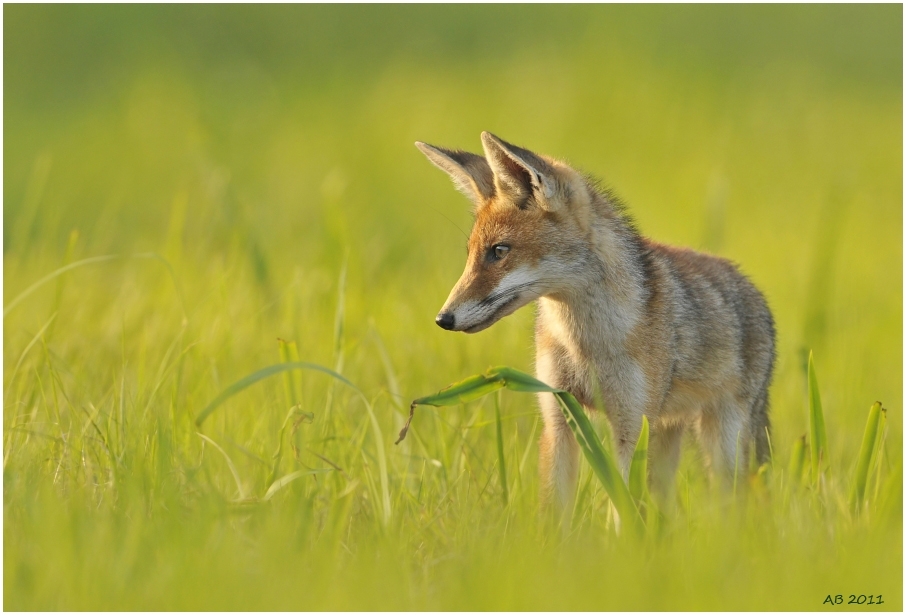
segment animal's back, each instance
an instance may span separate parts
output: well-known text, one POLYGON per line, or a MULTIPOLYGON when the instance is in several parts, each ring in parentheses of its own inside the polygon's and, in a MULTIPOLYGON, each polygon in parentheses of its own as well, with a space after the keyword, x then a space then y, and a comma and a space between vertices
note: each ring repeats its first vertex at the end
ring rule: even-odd
POLYGON ((726 259, 688 249, 672 247, 645 239, 645 244, 663 294, 664 314, 671 326, 667 326, 672 359, 668 392, 680 390, 697 390, 711 396, 732 395, 748 410, 750 431, 756 443, 756 453, 759 460, 764 460, 768 454, 767 431, 770 423, 767 414, 767 397, 775 356, 775 330, 772 316, 763 295, 735 265, 726 259))

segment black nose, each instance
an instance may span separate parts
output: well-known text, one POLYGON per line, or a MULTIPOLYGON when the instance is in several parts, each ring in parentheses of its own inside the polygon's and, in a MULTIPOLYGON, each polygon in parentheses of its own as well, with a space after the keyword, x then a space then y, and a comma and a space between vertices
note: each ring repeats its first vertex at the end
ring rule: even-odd
POLYGON ((435 320, 437 325, 446 330, 452 330, 455 323, 455 319, 453 314, 448 312, 443 312, 438 314, 435 320))

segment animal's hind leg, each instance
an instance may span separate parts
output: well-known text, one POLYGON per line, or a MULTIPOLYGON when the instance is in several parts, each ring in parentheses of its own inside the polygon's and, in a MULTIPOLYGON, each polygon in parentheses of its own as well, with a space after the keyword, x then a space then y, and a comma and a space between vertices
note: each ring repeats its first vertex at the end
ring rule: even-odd
POLYGON ((755 447, 755 456, 757 464, 760 465, 771 460, 772 452, 770 446, 770 423, 768 415, 768 410, 767 387, 760 392, 754 403, 751 414, 751 421, 752 437, 755 447))
POLYGON ((663 503, 669 502, 673 491, 675 474, 680 458, 682 439, 684 431, 684 424, 667 424, 658 426, 652 430, 649 443, 649 453, 648 460, 650 488, 653 494, 663 503))
POLYGON ((748 463, 748 448, 750 437, 749 418, 745 406, 734 399, 728 399, 704 410, 698 424, 699 437, 709 459, 713 477, 727 488, 732 488, 736 478, 744 476, 748 463))
POLYGON ((544 424, 540 445, 540 467, 542 499, 545 505, 560 513, 571 510, 575 496, 579 465, 579 447, 574 435, 567 424, 558 403, 553 394, 542 392, 539 396, 544 424))

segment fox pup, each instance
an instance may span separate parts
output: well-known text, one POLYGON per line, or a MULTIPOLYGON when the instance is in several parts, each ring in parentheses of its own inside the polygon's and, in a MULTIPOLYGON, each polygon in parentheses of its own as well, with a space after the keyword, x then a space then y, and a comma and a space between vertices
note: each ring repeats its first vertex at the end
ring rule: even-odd
MULTIPOLYGON (((590 411, 600 399, 615 436, 620 464, 625 474, 646 414, 650 423, 649 478, 653 489, 663 494, 672 486, 684 429, 694 429, 708 457, 713 473, 727 480, 747 465, 751 444, 760 463, 769 455, 768 393, 775 356, 775 330, 772 315, 761 292, 729 261, 708 254, 662 244, 641 236, 617 198, 566 164, 513 145, 485 131, 481 134, 484 156, 415 143, 428 159, 451 177, 455 185, 474 205, 475 222, 470 234, 466 267, 435 320, 446 331, 480 332, 530 302, 538 300, 535 334, 537 379, 570 392, 590 411)), ((579 448, 552 393, 538 394, 544 426, 539 448, 543 499, 559 508, 570 506, 575 493, 579 458, 579 448)))

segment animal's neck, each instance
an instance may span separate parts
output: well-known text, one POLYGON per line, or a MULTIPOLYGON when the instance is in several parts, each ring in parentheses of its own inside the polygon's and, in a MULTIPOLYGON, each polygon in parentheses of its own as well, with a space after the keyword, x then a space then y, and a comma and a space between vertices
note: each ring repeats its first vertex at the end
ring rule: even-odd
POLYGON ((645 248, 640 237, 631 224, 605 196, 598 195, 599 201, 593 203, 595 215, 592 220, 588 253, 582 260, 583 280, 582 284, 539 300, 539 314, 552 334, 573 351, 586 355, 599 356, 603 350, 607 355, 620 351, 626 338, 640 319, 648 293, 646 281, 645 248))

